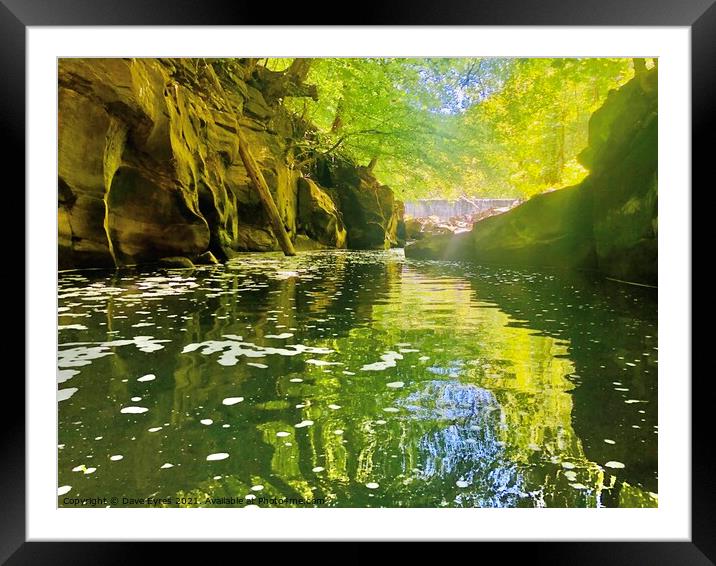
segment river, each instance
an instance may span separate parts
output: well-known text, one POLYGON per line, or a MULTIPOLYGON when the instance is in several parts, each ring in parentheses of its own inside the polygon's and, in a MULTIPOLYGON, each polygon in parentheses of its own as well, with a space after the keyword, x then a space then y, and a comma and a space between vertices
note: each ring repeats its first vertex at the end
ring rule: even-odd
POLYGON ((147 506, 140 498, 154 497, 153 505, 219 506, 418 507, 652 507, 657 506, 657 291, 620 284, 591 276, 406 259, 400 249, 387 252, 318 251, 287 258, 277 254, 244 254, 223 265, 184 270, 75 271, 59 273, 58 421, 59 506, 75 506, 82 498, 99 498, 85 505, 147 506))

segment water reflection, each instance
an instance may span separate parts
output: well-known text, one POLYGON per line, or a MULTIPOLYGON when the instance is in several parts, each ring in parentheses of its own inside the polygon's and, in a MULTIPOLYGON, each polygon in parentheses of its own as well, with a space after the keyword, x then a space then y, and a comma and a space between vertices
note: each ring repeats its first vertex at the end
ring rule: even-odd
POLYGON ((58 384, 59 430, 59 486, 71 486, 62 497, 120 497, 186 497, 186 505, 205 505, 208 498, 243 498, 241 505, 261 502, 261 497, 301 498, 322 506, 559 506, 653 506, 657 504, 656 299, 651 292, 588 279, 450 263, 406 261, 399 251, 383 252, 315 252, 288 259, 272 254, 247 254, 223 266, 156 272, 72 273, 60 274, 58 384))

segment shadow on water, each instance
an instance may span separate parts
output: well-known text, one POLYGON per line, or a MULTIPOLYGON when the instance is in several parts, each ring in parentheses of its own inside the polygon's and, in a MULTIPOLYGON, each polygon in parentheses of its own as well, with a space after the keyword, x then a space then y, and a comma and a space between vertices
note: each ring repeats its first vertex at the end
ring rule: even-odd
POLYGON ((117 506, 135 505, 121 498, 181 497, 184 505, 447 506, 534 507, 654 506, 657 502, 656 293, 588 278, 447 263, 406 261, 400 252, 309 252, 290 259, 273 254, 245 254, 225 265, 185 270, 62 273, 59 278, 59 467, 60 505, 72 505, 65 498, 118 496, 117 506))

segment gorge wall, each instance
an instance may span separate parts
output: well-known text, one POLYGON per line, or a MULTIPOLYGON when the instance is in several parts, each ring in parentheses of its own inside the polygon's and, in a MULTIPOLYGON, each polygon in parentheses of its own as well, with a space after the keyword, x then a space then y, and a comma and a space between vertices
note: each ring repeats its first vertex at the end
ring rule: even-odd
POLYGON ((58 67, 59 84, 58 185, 59 268, 110 267, 165 261, 200 261, 224 260, 241 251, 268 251, 280 249, 261 203, 249 179, 238 151, 240 129, 263 173, 286 230, 298 249, 318 247, 381 249, 399 244, 403 207, 389 188, 379 183, 370 170, 343 159, 314 163, 312 171, 296 167, 297 143, 311 135, 311 126, 285 110, 281 102, 285 96, 315 96, 315 89, 298 89, 285 74, 273 72, 246 59, 117 59, 60 59, 58 67), (322 171, 319 180, 313 170, 322 171))
POLYGON ((622 87, 611 92, 603 105, 590 118, 588 146, 578 158, 591 173, 580 185, 536 196, 506 213, 477 222, 470 233, 426 238, 406 247, 407 257, 442 259, 460 259, 491 263, 568 268, 593 269, 613 278, 653 285, 657 284, 657 242, 658 220, 657 177, 657 92, 658 70, 654 68, 640 73, 622 87))

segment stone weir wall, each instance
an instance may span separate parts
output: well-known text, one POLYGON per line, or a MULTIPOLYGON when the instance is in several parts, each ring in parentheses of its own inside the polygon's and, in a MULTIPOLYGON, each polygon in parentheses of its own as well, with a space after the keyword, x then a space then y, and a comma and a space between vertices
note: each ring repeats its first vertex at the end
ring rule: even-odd
POLYGON ((294 167, 297 144, 311 134, 311 128, 285 110, 282 105, 281 75, 242 60, 210 59, 60 59, 59 66, 58 212, 59 220, 59 268, 110 267, 156 262, 174 258, 191 261, 224 260, 241 251, 268 251, 280 249, 266 215, 239 156, 239 128, 263 173, 286 229, 298 249, 328 247, 383 248, 398 245, 402 224, 402 205, 387 186, 381 185, 368 169, 342 160, 334 172, 330 164, 323 164, 323 179, 337 178, 335 186, 326 187, 294 167))
POLYGON ((473 260, 478 262, 551 267, 593 269, 614 278, 656 286, 658 277, 657 238, 658 224, 657 171, 658 114, 657 99, 658 72, 655 68, 641 73, 620 88, 610 92, 604 104, 590 118, 588 147, 579 156, 580 161, 591 173, 581 184, 537 196, 503 214, 477 222, 469 233, 427 238, 406 247, 406 257, 473 260))
POLYGON ((455 200, 439 199, 422 199, 415 201, 409 201, 405 202, 405 215, 416 218, 422 218, 431 216, 435 216, 441 219, 447 219, 457 216, 465 216, 496 208, 511 207, 517 203, 517 199, 505 198, 465 198, 463 197, 455 200))

